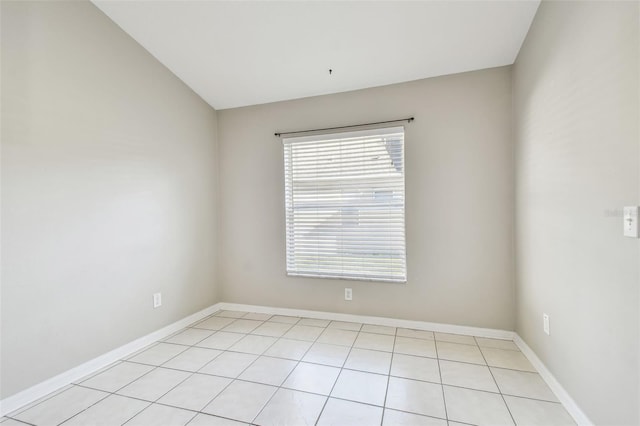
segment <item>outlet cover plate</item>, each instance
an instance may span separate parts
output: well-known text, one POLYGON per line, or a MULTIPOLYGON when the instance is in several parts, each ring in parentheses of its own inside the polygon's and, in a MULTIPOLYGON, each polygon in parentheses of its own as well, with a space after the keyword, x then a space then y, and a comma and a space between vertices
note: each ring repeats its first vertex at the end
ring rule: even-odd
POLYGON ((550 324, 549 315, 545 313, 543 315, 543 329, 545 334, 550 335, 550 324))
POLYGON ((345 300, 350 301, 352 300, 352 288, 345 288, 345 300))
POLYGON ((639 234, 638 220, 639 206, 626 206, 623 210, 623 224, 624 230, 623 235, 627 237, 638 238, 639 234))

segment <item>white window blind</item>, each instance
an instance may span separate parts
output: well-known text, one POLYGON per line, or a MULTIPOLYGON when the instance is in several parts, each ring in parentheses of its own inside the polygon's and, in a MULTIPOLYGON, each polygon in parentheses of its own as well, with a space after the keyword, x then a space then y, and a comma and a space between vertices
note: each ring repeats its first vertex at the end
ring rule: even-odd
POLYGON ((389 128, 283 139, 284 150, 286 214, 286 244, 287 274, 292 275, 398 282, 406 282, 405 228, 404 127, 389 128))

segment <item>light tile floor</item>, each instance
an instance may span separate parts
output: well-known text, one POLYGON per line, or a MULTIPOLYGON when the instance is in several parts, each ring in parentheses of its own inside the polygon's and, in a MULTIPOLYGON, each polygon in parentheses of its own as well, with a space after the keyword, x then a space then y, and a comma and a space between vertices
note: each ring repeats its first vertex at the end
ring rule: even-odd
POLYGON ((539 375, 513 342, 508 341, 356 323, 231 311, 219 312, 139 352, 3 418, 0 426, 21 425, 188 425, 192 426, 253 424, 260 425, 443 425, 574 425, 573 421, 539 375))

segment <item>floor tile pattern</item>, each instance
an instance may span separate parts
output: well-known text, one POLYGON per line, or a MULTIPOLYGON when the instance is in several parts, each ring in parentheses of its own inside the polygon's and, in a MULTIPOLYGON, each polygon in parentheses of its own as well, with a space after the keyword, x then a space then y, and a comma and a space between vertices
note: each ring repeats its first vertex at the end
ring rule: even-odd
POLYGON ((339 426, 374 425, 574 425, 573 420, 526 358, 511 341, 359 323, 236 311, 218 312, 106 368, 1 419, 0 425, 179 425, 200 426, 225 425, 335 425, 339 426))

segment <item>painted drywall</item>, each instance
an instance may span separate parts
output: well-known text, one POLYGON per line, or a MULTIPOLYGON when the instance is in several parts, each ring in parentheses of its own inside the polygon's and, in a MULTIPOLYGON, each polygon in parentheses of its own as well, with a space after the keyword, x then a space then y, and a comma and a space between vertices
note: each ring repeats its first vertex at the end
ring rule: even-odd
POLYGON ((514 326, 513 245, 513 155, 511 137, 511 67, 496 68, 345 93, 218 111, 220 174, 219 247, 221 299, 228 302, 379 316, 512 330, 514 326), (273 132, 327 127, 386 120, 415 115, 415 122, 406 125, 405 141, 406 177, 407 284, 287 277, 285 269, 285 232, 283 146, 273 132), (353 301, 344 301, 344 287, 353 287, 353 301))
POLYGON ((1 2, 2 81, 2 230, 1 397, 6 397, 193 313, 217 301, 216 278, 216 112, 89 2, 1 2), (152 309, 152 293, 163 293, 163 307, 152 309))
POLYGON ((638 425, 639 385, 639 240, 622 237, 621 207, 640 204, 639 63, 639 2, 542 2, 514 67, 513 74, 516 153, 517 332, 537 354, 595 424, 638 425), (543 334, 542 319, 543 311, 550 315, 550 335, 543 334))

